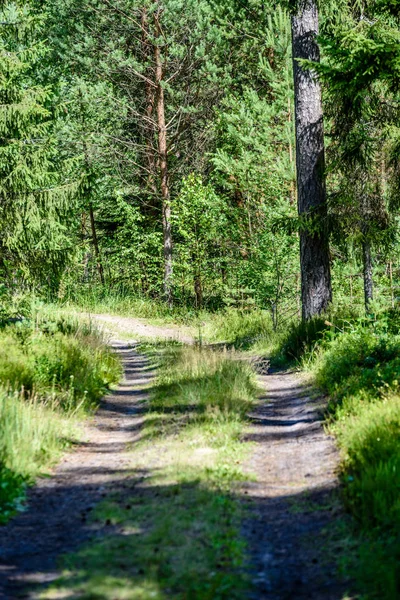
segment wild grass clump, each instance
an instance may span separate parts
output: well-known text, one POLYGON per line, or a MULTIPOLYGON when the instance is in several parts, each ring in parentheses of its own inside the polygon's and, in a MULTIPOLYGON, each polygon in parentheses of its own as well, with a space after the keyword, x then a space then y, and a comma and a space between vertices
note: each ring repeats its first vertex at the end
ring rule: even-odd
POLYGON ((330 325, 326 318, 318 317, 311 320, 291 324, 288 329, 282 340, 281 345, 278 351, 283 360, 287 362, 299 361, 306 356, 311 354, 323 340, 327 332, 330 331, 330 325))
POLYGON ((0 393, 0 523, 5 523, 15 511, 23 497, 26 485, 32 482, 43 469, 56 460, 62 449, 75 434, 75 421, 71 416, 65 416, 52 408, 44 406, 39 397, 31 397, 28 401, 22 393, 12 392, 3 388, 0 393))
POLYGON ((222 421, 240 421, 244 419, 257 394, 255 375, 250 365, 227 352, 222 353, 206 349, 190 347, 181 348, 171 346, 165 351, 154 391, 150 401, 150 410, 160 415, 163 431, 168 431, 170 427, 177 429, 190 423, 222 421))
POLYGON ((35 394, 41 397, 44 402, 50 398, 53 403, 56 397, 60 407, 67 411, 74 410, 79 405, 86 409, 94 407, 110 384, 118 380, 121 371, 118 359, 105 345, 99 335, 85 325, 81 327, 73 322, 63 319, 55 322, 44 321, 38 324, 30 321, 22 322, 7 326, 0 333, 0 384, 10 387, 14 391, 24 390, 26 395, 35 394))
POLYGON ((206 335, 212 340, 225 342, 230 345, 239 349, 246 349, 262 339, 274 337, 273 328, 271 318, 268 312, 259 310, 246 311, 234 309, 230 309, 213 315, 206 327, 206 335))
POLYGON ((18 500, 23 494, 24 489, 42 470, 56 459, 60 451, 71 437, 72 423, 78 415, 94 408, 110 384, 119 380, 121 369, 119 361, 106 346, 98 333, 90 326, 65 317, 41 316, 32 321, 25 320, 4 326, 0 331, 0 522, 7 520, 18 505, 18 500))

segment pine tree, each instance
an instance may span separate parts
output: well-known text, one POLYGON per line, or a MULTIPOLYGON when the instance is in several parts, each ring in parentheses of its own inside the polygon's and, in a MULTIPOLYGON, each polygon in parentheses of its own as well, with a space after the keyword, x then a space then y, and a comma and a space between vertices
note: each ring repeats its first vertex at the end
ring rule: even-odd
POLYGON ((351 5, 342 8, 340 17, 330 22, 321 39, 325 59, 323 64, 313 64, 326 85, 326 104, 329 117, 331 142, 329 153, 332 188, 331 213, 337 230, 336 239, 340 242, 347 238, 357 241, 363 265, 365 308, 369 312, 373 296, 373 248, 383 244, 386 238, 390 241, 393 217, 388 211, 386 189, 393 187, 393 169, 389 167, 388 147, 399 124, 400 108, 397 87, 398 76, 400 71, 400 36, 391 16, 385 11, 383 3, 378 6, 365 4, 361 10, 351 5))
POLYGON ((305 223, 300 232, 300 251, 302 298, 302 314, 305 321, 327 309, 332 298, 327 218, 327 211, 325 177, 325 159, 322 102, 320 85, 313 71, 305 68, 299 61, 304 60, 319 62, 319 50, 316 38, 318 34, 318 10, 316 0, 300 0, 292 17, 292 38, 294 74, 296 140, 296 151, 298 206, 299 215, 305 223), (312 219, 316 225, 312 228, 306 223, 312 219))
POLYGON ((33 277, 46 278, 50 285, 59 278, 64 260, 73 247, 66 228, 70 209, 70 202, 75 186, 65 182, 61 186, 57 168, 57 149, 51 131, 53 121, 51 89, 35 83, 35 67, 45 52, 45 45, 37 39, 41 23, 40 17, 32 13, 28 3, 6 3, 0 11, 0 213, 1 228, 0 239, 1 265, 6 273, 8 267, 20 267, 33 277))

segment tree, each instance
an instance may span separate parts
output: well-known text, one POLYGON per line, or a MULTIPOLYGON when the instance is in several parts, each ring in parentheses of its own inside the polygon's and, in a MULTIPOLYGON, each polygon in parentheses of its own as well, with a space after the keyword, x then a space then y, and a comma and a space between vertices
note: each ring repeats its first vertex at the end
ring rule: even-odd
POLYGON ((298 199, 298 212, 303 224, 300 231, 300 245, 302 316, 306 320, 320 314, 327 309, 332 299, 326 199, 323 114, 320 85, 313 70, 306 68, 301 64, 302 60, 319 62, 319 50, 316 38, 318 34, 318 12, 316 0, 299 0, 296 11, 292 16, 292 36, 295 106, 297 183, 298 199))
POLYGON ((68 234, 68 225, 71 214, 72 200, 76 191, 76 183, 60 176, 64 166, 58 155, 56 141, 52 133, 54 129, 53 96, 51 88, 35 83, 36 69, 45 52, 45 46, 38 39, 41 23, 41 16, 32 13, 28 2, 16 4, 7 2, 2 8, 0 14, 0 208, 1 232, 0 236, 1 266, 5 275, 12 269, 18 269, 31 284, 35 282, 46 283, 54 292, 68 256, 73 252, 74 246, 68 234))
POLYGON ((110 2, 106 0, 87 0, 83 3, 70 0, 61 4, 55 1, 52 6, 52 37, 62 39, 59 52, 82 75, 109 83, 125 117, 122 131, 108 139, 114 147, 118 170, 123 173, 124 183, 130 185, 142 207, 142 212, 150 219, 160 219, 163 233, 164 269, 164 297, 170 305, 173 299, 172 271, 171 200, 178 191, 181 178, 204 162, 201 152, 210 136, 207 120, 211 115, 222 89, 224 67, 219 68, 213 59, 219 44, 219 30, 213 25, 210 7, 205 0, 200 2, 177 0, 152 1, 144 0, 110 2), (74 46, 73 54, 67 49, 74 46))
POLYGON ((397 85, 400 68, 400 42, 398 28, 393 27, 392 17, 388 18, 382 8, 365 5, 360 13, 358 8, 349 5, 343 19, 343 14, 325 31, 321 38, 325 59, 322 64, 313 64, 326 86, 327 112, 329 118, 331 143, 329 152, 332 189, 331 210, 332 220, 337 231, 336 238, 339 242, 344 239, 357 240, 363 266, 365 308, 369 313, 374 296, 373 267, 373 250, 390 242, 393 232, 394 202, 389 213, 385 188, 393 188, 395 169, 389 167, 388 149, 399 125, 399 102, 397 85))

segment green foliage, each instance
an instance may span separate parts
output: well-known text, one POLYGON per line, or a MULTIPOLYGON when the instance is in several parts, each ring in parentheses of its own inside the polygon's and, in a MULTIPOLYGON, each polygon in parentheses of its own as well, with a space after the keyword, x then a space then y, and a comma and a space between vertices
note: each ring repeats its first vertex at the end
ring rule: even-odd
POLYGON ((56 460, 67 441, 74 436, 74 420, 70 417, 64 417, 50 405, 45 406, 39 397, 33 396, 27 401, 23 393, 11 392, 3 387, 0 391, 0 429, 1 433, 0 452, 0 523, 7 521, 21 505, 26 485, 33 482, 35 477, 56 460))
POLYGON ((55 461, 70 438, 74 437, 73 428, 76 414, 93 409, 110 384, 119 380, 121 369, 118 360, 104 344, 93 329, 65 317, 58 319, 48 318, 42 319, 38 318, 35 324, 25 321, 6 326, 0 332, 0 523, 6 521, 19 508, 24 495, 25 486, 31 483, 44 469, 55 461))
POLYGON ((270 315, 267 311, 255 311, 257 310, 245 311, 232 309, 224 311, 212 316, 211 320, 206 329, 206 335, 213 341, 223 342, 236 348, 244 349, 250 347, 259 341, 273 336, 273 327, 270 315))
POLYGON ((7 2, 2 4, 0 12, 1 27, 0 34, 0 131, 1 135, 0 152, 0 193, 2 198, 0 216, 2 225, 0 241, 1 255, 0 270, 6 275, 12 270, 19 270, 18 276, 32 284, 40 282, 54 287, 73 248, 67 229, 68 220, 71 214, 74 185, 62 177, 63 164, 59 157, 52 133, 52 91, 48 86, 40 85, 35 77, 35 72, 46 51, 44 43, 39 40, 43 18, 33 10, 28 2, 17 3, 7 2))
POLYGON ((151 410, 159 414, 164 430, 178 428, 198 422, 208 421, 241 420, 245 418, 257 391, 253 373, 249 365, 228 355, 199 348, 183 349, 179 348, 170 348, 163 358, 163 368, 158 377, 158 384, 150 404, 151 410))
POLYGON ((329 341, 325 340, 324 347, 315 363, 316 379, 321 388, 329 393, 332 399, 330 405, 331 429, 337 436, 343 455, 342 471, 343 493, 345 501, 357 524, 360 548, 360 552, 355 569, 361 591, 369 598, 382 598, 389 600, 397 599, 400 582, 397 566, 400 555, 400 540, 398 535, 400 523, 398 499, 400 464, 400 404, 398 394, 400 358, 400 341, 398 325, 398 312, 388 311, 374 319, 362 321, 329 341))
POLYGON ((21 322, 5 328, 0 334, 1 343, 0 358, 0 382, 14 390, 24 389, 26 394, 39 394, 46 401, 54 402, 64 410, 69 411, 81 406, 87 409, 96 404, 109 384, 116 381, 120 373, 120 369, 118 361, 96 336, 80 331, 71 331, 72 327, 67 327, 65 321, 61 321, 57 324, 41 324, 38 329, 30 323, 21 322))

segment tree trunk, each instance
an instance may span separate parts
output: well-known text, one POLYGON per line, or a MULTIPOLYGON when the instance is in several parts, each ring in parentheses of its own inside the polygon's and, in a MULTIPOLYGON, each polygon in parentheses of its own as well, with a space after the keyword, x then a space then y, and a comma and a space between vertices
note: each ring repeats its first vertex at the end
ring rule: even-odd
POLYGON ((393 285, 393 264, 391 260, 389 263, 389 277, 390 285, 391 305, 393 309, 395 306, 394 288, 393 285))
POLYGON ((373 299, 373 275, 371 253, 371 249, 370 242, 367 238, 362 242, 363 260, 364 289, 365 307, 367 313, 369 312, 370 304, 373 299))
POLYGON ((200 309, 202 308, 203 300, 203 294, 201 277, 199 273, 196 273, 194 279, 194 289, 195 293, 196 309, 200 309))
POLYGON ((93 245, 96 259, 97 267, 101 283, 103 285, 105 284, 104 273, 99 247, 96 229, 94 215, 93 207, 91 201, 89 205, 90 220, 91 224, 92 240, 93 245))
MULTIPOLYGON (((163 68, 160 50, 159 46, 155 44, 154 48, 156 68, 157 100, 158 145, 162 203, 162 216, 164 247, 164 290, 165 298, 169 306, 173 305, 172 286, 172 246, 171 223, 171 213, 168 166, 167 147, 167 131, 165 117, 164 90, 162 86, 163 76, 163 68)), ((156 27, 156 36, 158 40, 161 36, 161 32, 159 22, 159 15, 157 12, 155 17, 156 27)))
MULTIPOLYGON (((157 171, 155 154, 153 146, 154 134, 154 129, 152 125, 155 101, 155 94, 156 90, 149 78, 145 83, 146 109, 147 122, 145 126, 146 151, 148 170, 147 185, 154 197, 153 203, 157 196, 156 175, 157 171)), ((147 9, 143 7, 141 16, 142 44, 142 52, 144 57, 148 58, 151 51, 151 46, 149 40, 149 30, 147 9)))
POLYGON ((294 72, 296 145, 296 155, 298 202, 298 210, 300 217, 309 215, 318 220, 318 231, 301 230, 300 235, 300 252, 301 274, 302 316, 305 321, 326 310, 332 298, 329 255, 329 244, 326 220, 327 214, 324 168, 325 168, 323 118, 320 86, 314 74, 309 70, 305 70, 298 64, 297 59, 319 60, 319 50, 316 40, 318 29, 318 12, 315 0, 299 0, 297 12, 292 18, 292 41, 294 72))

